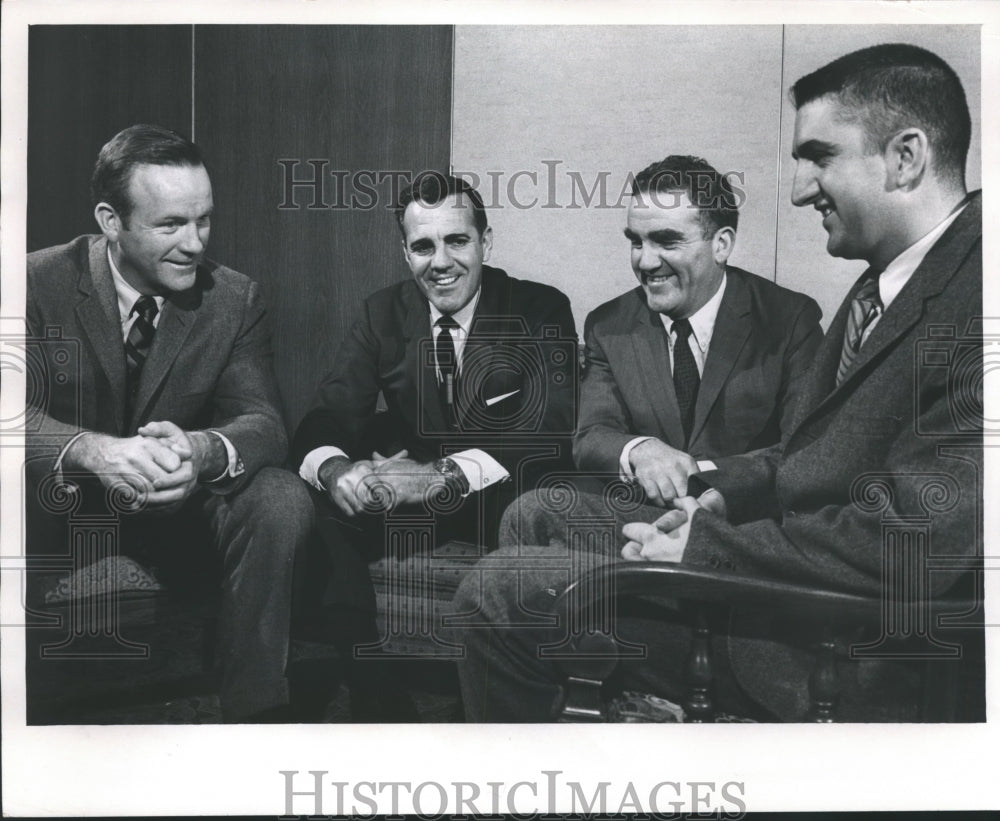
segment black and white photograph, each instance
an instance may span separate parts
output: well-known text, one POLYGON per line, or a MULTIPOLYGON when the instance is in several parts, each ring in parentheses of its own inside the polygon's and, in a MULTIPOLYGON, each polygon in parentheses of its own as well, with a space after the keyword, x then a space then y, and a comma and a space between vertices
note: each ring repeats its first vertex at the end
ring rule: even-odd
POLYGON ((1000 304, 983 266, 997 261, 991 149, 996 148, 1000 11, 988 3, 481 3, 231 3, 218 5, 8 0, 3 10, 0 596, 4 814, 19 816, 497 814, 578 813, 729 817, 776 810, 989 810, 997 735, 998 563, 992 363, 1000 356, 1000 304))

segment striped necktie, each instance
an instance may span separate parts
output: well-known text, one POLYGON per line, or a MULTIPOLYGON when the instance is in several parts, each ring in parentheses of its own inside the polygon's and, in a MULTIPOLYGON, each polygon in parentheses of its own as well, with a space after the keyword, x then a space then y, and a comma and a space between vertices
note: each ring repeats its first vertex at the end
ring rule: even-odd
POLYGON ((452 316, 443 315, 437 320, 436 324, 439 329, 435 342, 435 358, 440 377, 439 386, 442 404, 448 417, 449 426, 455 427, 456 423, 455 404, 455 397, 457 370, 457 356, 454 338, 452 332, 460 328, 452 316))
POLYGON ((841 384, 848 370, 859 354, 866 328, 883 312, 878 286, 878 273, 866 279, 852 300, 836 379, 837 386, 841 384))
POLYGON ((144 295, 136 301, 130 314, 136 314, 136 318, 131 327, 125 341, 127 402, 127 416, 131 415, 137 393, 143 366, 150 350, 155 332, 154 320, 158 312, 156 301, 152 296, 144 295))

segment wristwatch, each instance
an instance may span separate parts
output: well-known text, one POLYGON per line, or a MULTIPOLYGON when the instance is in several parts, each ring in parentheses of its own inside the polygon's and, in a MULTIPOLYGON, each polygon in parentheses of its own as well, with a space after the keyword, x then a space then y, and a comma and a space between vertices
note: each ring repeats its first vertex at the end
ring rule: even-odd
POLYGON ((436 460, 433 464, 435 470, 442 475, 446 483, 450 489, 458 493, 463 498, 469 495, 470 491, 470 483, 462 470, 456 462, 449 457, 444 457, 436 460))

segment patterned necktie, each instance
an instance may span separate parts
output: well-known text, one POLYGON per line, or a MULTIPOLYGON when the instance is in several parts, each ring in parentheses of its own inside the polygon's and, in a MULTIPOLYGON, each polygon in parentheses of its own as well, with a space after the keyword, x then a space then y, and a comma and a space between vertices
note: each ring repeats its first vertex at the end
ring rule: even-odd
POLYGON ((135 303, 131 312, 137 315, 125 340, 127 403, 127 417, 131 414, 138 389, 142 369, 145 362, 155 334, 154 320, 159 310, 153 296, 143 295, 135 303))
POLYGON ((838 387, 842 382, 846 373, 857 357, 863 342, 865 330, 883 311, 878 288, 878 275, 876 274, 865 281, 852 300, 836 380, 838 387))
POLYGON ((693 424, 694 410, 700 383, 698 368, 688 340, 692 332, 692 328, 688 319, 681 319, 673 322, 672 329, 676 336, 673 352, 673 380, 686 442, 690 436, 693 424))
POLYGON ((454 427, 456 423, 456 418, 454 410, 455 396, 455 385, 457 373, 457 355, 452 331, 458 329, 458 323, 450 316, 442 316, 437 320, 436 324, 439 329, 435 343, 435 357, 439 375, 439 387, 442 404, 447 412, 449 424, 454 427))

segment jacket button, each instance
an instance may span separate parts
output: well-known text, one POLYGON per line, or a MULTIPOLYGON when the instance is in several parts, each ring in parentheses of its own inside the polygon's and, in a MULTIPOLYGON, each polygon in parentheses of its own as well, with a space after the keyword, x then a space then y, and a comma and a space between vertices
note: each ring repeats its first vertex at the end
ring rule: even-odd
POLYGON ((728 570, 734 570, 734 565, 732 561, 727 560, 723 563, 723 567, 728 570))
POLYGON ((709 563, 710 565, 713 569, 717 569, 718 568, 720 563, 718 558, 714 557, 712 558, 711 558, 709 563))

